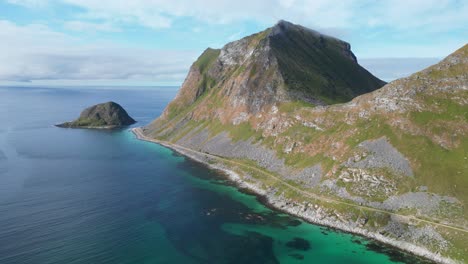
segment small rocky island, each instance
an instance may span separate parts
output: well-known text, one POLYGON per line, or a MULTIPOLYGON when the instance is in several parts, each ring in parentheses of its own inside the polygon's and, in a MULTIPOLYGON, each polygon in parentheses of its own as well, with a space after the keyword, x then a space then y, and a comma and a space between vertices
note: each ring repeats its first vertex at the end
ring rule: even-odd
POLYGON ((69 128, 83 128, 106 129, 110 129, 117 128, 134 124, 136 121, 130 117, 123 107, 118 104, 112 101, 108 102, 99 104, 89 107, 82 111, 78 119, 60 124, 55 125, 58 127, 69 128))

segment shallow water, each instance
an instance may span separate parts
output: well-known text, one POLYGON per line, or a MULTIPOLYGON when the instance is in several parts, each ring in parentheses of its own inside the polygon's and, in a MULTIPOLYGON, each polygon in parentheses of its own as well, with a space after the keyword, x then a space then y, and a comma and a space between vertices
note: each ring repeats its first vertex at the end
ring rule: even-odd
POLYGON ((0 188, 0 263, 308 263, 416 263, 421 261, 402 252, 355 236, 306 223, 301 220, 270 209, 259 202, 255 196, 240 192, 221 175, 158 145, 137 140, 128 129, 109 131, 56 128, 53 124, 74 119, 85 106, 112 100, 119 102, 142 126, 156 117, 176 93, 176 88, 126 88, 112 89, 90 88, 4 88, 0 89, 0 188))

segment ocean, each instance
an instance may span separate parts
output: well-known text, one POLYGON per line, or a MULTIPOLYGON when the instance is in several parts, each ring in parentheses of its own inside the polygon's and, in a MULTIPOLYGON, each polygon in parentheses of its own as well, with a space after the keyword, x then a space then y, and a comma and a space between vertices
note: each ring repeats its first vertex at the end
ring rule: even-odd
POLYGON ((52 125, 76 118, 82 109, 91 105, 112 100, 122 105, 137 122, 136 126, 145 125, 158 116, 177 91, 177 87, 125 87, 113 88, 99 87, 63 88, 31 87, 0 87, 0 264, 85 263, 345 263, 430 263, 388 246, 357 236, 308 223, 265 206, 257 196, 239 190, 221 174, 159 145, 138 140, 127 128, 113 131, 57 128, 52 125))

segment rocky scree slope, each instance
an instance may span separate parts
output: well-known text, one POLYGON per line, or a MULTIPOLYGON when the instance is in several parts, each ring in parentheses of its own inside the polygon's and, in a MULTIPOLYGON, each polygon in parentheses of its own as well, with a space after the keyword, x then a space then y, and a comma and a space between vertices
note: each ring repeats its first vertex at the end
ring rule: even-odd
POLYGON ((134 119, 130 117, 123 107, 118 104, 114 102, 106 102, 89 107, 82 111, 78 119, 70 122, 66 122, 58 125, 59 127, 80 128, 114 128, 118 127, 127 126, 136 123, 134 119))
POLYGON ((221 51, 208 49, 194 64, 178 95, 159 118, 143 129, 145 135, 192 149, 229 159, 245 166, 224 165, 240 174, 243 181, 257 186, 273 200, 279 200, 285 207, 300 210, 301 214, 313 215, 318 222, 362 230, 366 232, 405 242, 456 261, 466 262, 468 258, 468 242, 466 238, 468 226, 466 206, 468 199, 468 105, 468 44, 439 63, 409 77, 394 81, 375 91, 382 83, 359 66, 346 43, 286 22, 281 22, 273 28, 226 45, 221 51), (316 47, 314 53, 305 58, 295 57, 290 53, 305 54, 313 49, 300 50, 298 36, 302 36, 303 45, 316 47), (284 70, 281 60, 292 67, 299 65, 293 73, 284 70), (365 92, 369 92, 342 104, 328 104, 346 101, 365 92), (276 52, 288 51, 282 59, 276 52), (273 175, 282 181, 273 180, 264 175, 273 175), (341 60, 354 70, 343 68, 341 60), (278 41, 286 46, 278 49, 278 41), (288 45, 296 45, 289 51, 288 45))

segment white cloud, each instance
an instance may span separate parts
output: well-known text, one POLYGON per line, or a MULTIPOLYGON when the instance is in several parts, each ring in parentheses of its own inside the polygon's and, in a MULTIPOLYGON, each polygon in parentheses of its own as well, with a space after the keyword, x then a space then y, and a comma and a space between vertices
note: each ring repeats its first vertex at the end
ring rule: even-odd
MULTIPOLYGON (((0 39, 5 40, 0 43, 0 50, 9 50, 0 54, 0 61, 5 62, 0 64, 0 81, 20 81, 25 82, 43 80, 77 80, 81 81, 90 80, 127 80, 145 81, 158 83, 167 82, 180 83, 184 78, 190 64, 197 56, 198 52, 138 49, 122 47, 106 42, 98 42, 92 45, 83 44, 77 39, 64 34, 55 32, 43 25, 35 24, 20 26, 10 22, 0 20, 0 39)), ((405 76, 437 62, 438 59, 410 58, 388 58, 384 59, 360 59, 361 64, 379 77, 388 81, 405 76)))
POLYGON ((331 27, 358 28, 364 26, 380 26, 402 30, 420 28, 427 30, 440 30, 448 28, 465 28, 468 21, 468 1, 450 0, 387 0, 383 1, 361 0, 241 0, 234 1, 202 0, 104 0, 9 0, 9 2, 28 6, 41 6, 58 1, 80 7, 87 11, 83 17, 106 19, 110 23, 117 21, 127 23, 134 23, 156 29, 170 27, 177 18, 184 17, 190 17, 201 21, 224 24, 249 20, 253 20, 266 24, 270 24, 277 20, 282 19, 290 20, 310 27, 331 27))
POLYGON ((190 17, 200 21, 212 23, 225 24, 249 20, 254 20, 266 24, 271 24, 280 19, 291 20, 308 26, 339 27, 347 26, 351 22, 353 5, 356 0, 340 1, 318 0, 265 0, 249 1, 245 0, 231 1, 209 0, 134 0, 130 1, 126 0, 48 0, 8 0, 8 2, 31 7, 46 6, 55 2, 60 2, 76 6, 83 9, 87 12, 79 17, 84 18, 103 19, 110 23, 119 22, 137 24, 155 29, 166 28, 170 27, 177 18, 184 17, 190 17))
POLYGON ((436 57, 442 58, 447 56, 467 43, 462 40, 457 40, 447 39, 444 41, 439 43, 435 42, 428 45, 425 43, 413 43, 402 40, 401 42, 393 43, 382 43, 374 44, 371 39, 367 39, 358 47, 354 47, 353 51, 357 56, 358 58, 374 58, 379 57, 396 58, 415 57, 419 58, 436 57))
POLYGON ((27 7, 42 7, 46 5, 49 1, 50 0, 8 0, 6 1, 12 4, 15 4, 27 7))
POLYGON ((129 1, 117 0, 113 1, 109 0, 102 0, 98 1, 90 0, 62 0, 65 2, 85 9, 88 12, 81 17, 83 18, 102 19, 112 22, 132 23, 155 29, 166 28, 170 27, 172 23, 171 18, 167 16, 162 8, 158 5, 158 1, 149 1, 135 0, 129 1))
POLYGON ((96 80, 103 79, 126 80, 131 79, 157 81, 182 81, 190 64, 197 56, 196 52, 185 51, 155 50, 137 49, 121 47, 111 43, 99 42, 92 45, 86 45, 74 38, 61 33, 54 32, 45 26, 37 24, 19 26, 7 21, 0 21, 0 46, 0 50, 9 51, 0 53, 0 80, 17 81, 48 80, 57 79, 80 80, 96 80))
POLYGON ((76 31, 93 32, 101 31, 110 32, 120 32, 121 30, 113 24, 109 23, 98 23, 79 21, 68 21, 64 23, 64 28, 70 30, 76 31))
POLYGON ((371 59, 363 59, 359 60, 360 65, 361 65, 373 74, 383 80, 387 81, 391 81, 400 78, 408 76, 427 67, 437 63, 441 60, 438 58, 373 58, 371 59))
MULTIPOLYGON (((215 37, 211 41, 221 46, 227 40, 234 40, 243 36, 236 31, 247 32, 242 22, 252 22, 262 26, 271 25, 281 18, 316 29, 324 33, 350 41, 358 57, 378 57, 383 55, 391 57, 409 56, 420 57, 443 57, 463 44, 463 35, 467 36, 468 15, 468 1, 452 0, 258 0, 223 1, 219 0, 27 0, 7 0, 8 2, 31 8, 48 8, 58 3, 76 6, 81 11, 74 12, 68 17, 58 17, 58 20, 71 19, 64 23, 64 29, 83 33, 110 32, 118 32, 132 27, 127 25, 136 25, 158 30, 172 27, 177 30, 184 26, 194 33, 205 33, 210 31, 203 22, 220 26, 216 30, 229 24, 229 30, 223 31, 225 37, 219 38, 220 34, 206 33, 215 37), (184 22, 177 25, 179 19, 184 22), (233 30, 233 24, 238 28, 233 30)), ((195 58, 198 52, 185 52, 126 48, 107 42, 93 41, 93 45, 85 44, 85 38, 74 38, 68 35, 54 31, 44 25, 34 24, 19 26, 7 21, 0 21, 0 47, 4 52, 0 54, 0 60, 7 63, 0 64, 0 80, 79 79, 91 78, 98 79, 123 79, 142 78, 154 80, 183 80, 189 65, 195 58)))
POLYGON ((376 26, 382 26, 399 30, 422 29, 428 31, 441 31, 449 29, 466 28, 468 21, 468 2, 455 0, 388 0, 384 1, 375 1, 372 5, 368 5, 363 11, 367 13, 362 15, 367 21, 367 25, 376 26))

